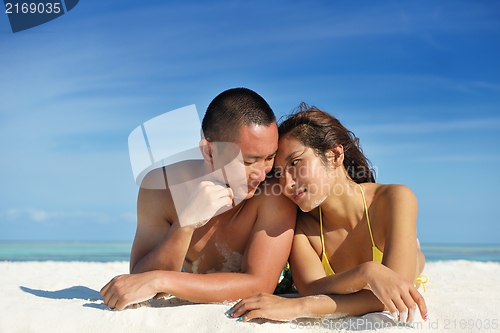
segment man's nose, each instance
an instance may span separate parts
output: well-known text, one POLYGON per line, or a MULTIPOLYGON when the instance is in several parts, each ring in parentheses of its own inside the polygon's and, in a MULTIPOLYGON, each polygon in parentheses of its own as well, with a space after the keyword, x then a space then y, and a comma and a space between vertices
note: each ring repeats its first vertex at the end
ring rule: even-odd
POLYGON ((262 182, 265 180, 267 172, 266 171, 266 166, 265 164, 261 164, 263 165, 255 166, 252 170, 250 176, 250 178, 254 180, 259 180, 257 181, 262 182))

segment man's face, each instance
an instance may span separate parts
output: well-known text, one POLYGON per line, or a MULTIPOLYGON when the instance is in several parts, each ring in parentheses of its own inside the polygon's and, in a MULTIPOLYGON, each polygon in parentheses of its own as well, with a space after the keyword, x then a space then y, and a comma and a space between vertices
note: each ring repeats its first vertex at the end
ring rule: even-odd
MULTIPOLYGON (((228 160, 224 161, 224 168, 228 183, 233 191, 236 198, 245 199, 251 198, 255 193, 260 183, 266 178, 266 174, 271 171, 278 146, 278 130, 276 124, 273 123, 268 126, 257 125, 249 126, 241 126, 240 131, 240 139, 236 144, 239 149, 239 153, 236 159, 232 157, 228 160)), ((230 143, 223 151, 221 155, 230 156, 235 156, 230 143)))

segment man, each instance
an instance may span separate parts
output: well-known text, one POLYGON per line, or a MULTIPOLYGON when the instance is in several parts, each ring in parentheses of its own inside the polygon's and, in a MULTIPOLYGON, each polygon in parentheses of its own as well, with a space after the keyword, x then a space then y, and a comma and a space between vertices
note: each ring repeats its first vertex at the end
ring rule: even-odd
POLYGON ((200 142, 200 149, 204 160, 184 161, 168 167, 155 170, 146 177, 144 182, 154 182, 157 176, 165 176, 166 189, 160 190, 147 186, 141 186, 138 197, 138 225, 131 253, 130 274, 117 276, 101 289, 101 294, 107 306, 120 310, 131 304, 150 298, 162 291, 193 302, 214 302, 233 301, 263 292, 272 293, 290 252, 295 223, 296 206, 276 189, 280 184, 274 179, 265 177, 271 171, 278 146, 278 133, 274 112, 260 95, 246 88, 234 88, 221 93, 209 105, 202 123, 202 129, 205 136, 200 142), (221 157, 229 151, 235 154, 230 144, 217 144, 217 142, 234 143, 241 153, 244 186, 232 186, 236 181, 227 181, 232 175, 210 178, 221 165, 221 157), (194 185, 189 180, 205 179, 194 185), (179 195, 179 185, 184 196, 179 195), (174 186, 177 194, 172 195, 174 186))

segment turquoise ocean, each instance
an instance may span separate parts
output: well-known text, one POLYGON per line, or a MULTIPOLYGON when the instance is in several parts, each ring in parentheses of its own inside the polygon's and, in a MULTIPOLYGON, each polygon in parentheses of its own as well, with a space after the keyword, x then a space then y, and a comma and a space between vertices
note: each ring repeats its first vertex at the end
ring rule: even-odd
MULTIPOLYGON (((131 248, 131 242, 55 242, 21 241, 0 241, 0 261, 73 261, 96 262, 128 261, 131 248)), ((500 262, 500 244, 488 245, 480 244, 482 245, 439 244, 421 244, 422 249, 428 262, 444 260, 465 260, 487 262, 487 261, 500 262)))

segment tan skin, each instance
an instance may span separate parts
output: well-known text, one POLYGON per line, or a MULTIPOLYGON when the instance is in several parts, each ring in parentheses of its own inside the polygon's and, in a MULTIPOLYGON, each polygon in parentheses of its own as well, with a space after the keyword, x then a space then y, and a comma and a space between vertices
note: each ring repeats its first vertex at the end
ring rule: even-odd
MULTIPOLYGON (((248 192, 244 200, 231 207, 236 189, 229 189, 216 181, 206 181, 194 188, 187 189, 186 206, 177 214, 170 190, 140 189, 138 199, 138 223, 130 260, 130 274, 117 276, 101 289, 104 302, 111 308, 121 310, 128 305, 164 292, 194 302, 213 302, 232 301, 263 292, 271 293, 274 289, 280 273, 286 262, 291 246, 296 215, 296 207, 284 195, 273 195, 267 186, 272 185, 275 179, 265 179, 272 166, 277 148, 277 127, 274 123, 269 126, 241 126, 240 139, 237 143, 241 150, 246 177, 245 186, 248 192), (191 223, 202 222, 202 226, 191 224, 182 227, 179 220, 191 223), (207 213, 212 218, 202 221, 207 213)), ((187 161, 173 166, 169 173, 178 175, 184 181, 208 174, 212 171, 217 148, 209 142, 202 140, 201 148, 205 161, 187 161)))
POLYGON ((353 182, 347 174, 343 165, 344 152, 341 144, 326 153, 327 165, 310 149, 291 137, 285 135, 279 142, 279 148, 275 163, 276 169, 284 171, 280 181, 285 193, 302 211, 298 216, 294 239, 290 256, 290 263, 295 284, 302 297, 294 299, 262 294, 244 299, 235 305, 231 313, 232 317, 241 317, 243 321, 259 318, 287 321, 299 317, 317 317, 335 314, 340 316, 365 314, 371 312, 389 310, 397 321, 410 322, 415 319, 417 306, 423 319, 427 319, 427 308, 423 298, 413 285, 415 278, 423 269, 425 259, 419 248, 416 236, 417 201, 411 190, 404 185, 387 185, 372 183, 360 184, 365 192, 375 245, 384 253, 382 264, 372 261, 371 243, 361 193, 357 184, 353 182), (326 251, 335 274, 327 277, 320 260, 322 252, 319 225, 319 211, 317 207, 320 202, 323 216, 323 229, 326 251))

